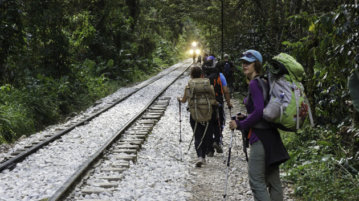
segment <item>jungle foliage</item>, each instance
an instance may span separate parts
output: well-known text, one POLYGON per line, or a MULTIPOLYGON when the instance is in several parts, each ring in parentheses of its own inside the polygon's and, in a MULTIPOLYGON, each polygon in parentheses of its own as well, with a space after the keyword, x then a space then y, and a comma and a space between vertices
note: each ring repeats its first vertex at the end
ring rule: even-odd
POLYGON ((0 6, 0 142, 12 142, 22 135, 28 135, 50 124, 57 122, 72 113, 88 107, 96 100, 107 95, 123 85, 141 80, 154 73, 178 61, 181 49, 180 42, 184 27, 183 16, 172 16, 176 8, 168 9, 163 9, 160 3, 147 0, 95 0, 87 1, 51 0, 47 1, 37 0, 32 1, 18 0, 1 0, 0 6))
MULTIPOLYGON (((47 125, 52 123, 110 93, 125 83, 137 81, 184 57, 184 53, 194 39, 199 41, 203 49, 218 56, 224 53, 229 53, 237 66, 240 53, 247 49, 257 49, 263 54, 265 62, 280 52, 287 52, 296 58, 303 66, 306 72, 305 87, 315 119, 316 127, 305 129, 296 134, 282 133, 292 159, 284 165, 286 175, 285 180, 294 184, 295 194, 299 199, 310 200, 358 200, 359 166, 359 113, 358 109, 359 52, 359 7, 351 0, 210 0, 203 1, 185 0, 79 0, 75 1, 63 0, 31 0, 1 0, 0 7, 0 141, 11 142, 23 134, 29 134, 47 125), (223 53, 222 49, 222 2, 223 6, 223 53)), ((237 78, 241 81, 239 69, 237 78)))

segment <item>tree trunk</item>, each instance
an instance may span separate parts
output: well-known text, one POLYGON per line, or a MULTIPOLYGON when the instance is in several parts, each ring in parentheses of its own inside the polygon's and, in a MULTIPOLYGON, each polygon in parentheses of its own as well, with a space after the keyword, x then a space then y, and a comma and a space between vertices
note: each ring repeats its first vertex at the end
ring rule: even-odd
POLYGON ((354 127, 359 128, 359 112, 354 109, 353 116, 353 123, 354 127))
POLYGON ((140 13, 139 2, 138 0, 126 0, 126 3, 129 9, 129 14, 133 19, 133 21, 131 23, 131 29, 134 30, 136 22, 137 22, 138 17, 140 13))

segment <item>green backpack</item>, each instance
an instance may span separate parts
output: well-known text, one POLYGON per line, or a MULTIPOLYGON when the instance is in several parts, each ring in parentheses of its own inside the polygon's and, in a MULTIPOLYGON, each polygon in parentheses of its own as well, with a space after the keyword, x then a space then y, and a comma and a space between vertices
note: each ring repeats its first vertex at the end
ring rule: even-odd
POLYGON ((279 129, 290 131, 295 131, 301 128, 304 122, 308 117, 312 126, 314 125, 309 103, 304 92, 304 88, 301 82, 305 75, 302 65, 296 61, 293 57, 285 53, 280 53, 280 54, 272 58, 270 73, 268 74, 269 86, 269 96, 268 102, 263 111, 263 117, 264 119, 277 125, 279 129))
POLYGON ((190 90, 187 92, 188 96, 188 103, 190 114, 193 120, 197 122, 207 122, 211 119, 213 110, 211 106, 216 104, 215 95, 212 87, 208 78, 194 78, 189 81, 188 84, 187 90, 190 90))

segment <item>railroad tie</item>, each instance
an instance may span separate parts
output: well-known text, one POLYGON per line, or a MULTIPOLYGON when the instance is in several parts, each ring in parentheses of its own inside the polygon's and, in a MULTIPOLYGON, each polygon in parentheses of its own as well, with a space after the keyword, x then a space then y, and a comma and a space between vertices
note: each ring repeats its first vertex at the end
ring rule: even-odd
POLYGON ((122 153, 131 154, 135 154, 138 152, 136 150, 132 149, 115 149, 111 151, 114 153, 122 153))
POLYGON ((121 139, 119 143, 120 144, 126 143, 133 144, 142 144, 144 141, 141 139, 135 139, 128 138, 124 139, 121 139))
POLYGON ((152 125, 156 123, 157 123, 158 120, 152 119, 143 119, 139 120, 139 123, 142 124, 152 124, 152 125))
POLYGON ((102 168, 101 171, 108 172, 120 172, 120 173, 126 170, 127 170, 127 168, 123 168, 109 167, 105 167, 107 168, 102 168))
POLYGON ((109 192, 109 191, 103 188, 96 187, 98 188, 90 187, 86 187, 80 191, 84 194, 97 194, 109 192))

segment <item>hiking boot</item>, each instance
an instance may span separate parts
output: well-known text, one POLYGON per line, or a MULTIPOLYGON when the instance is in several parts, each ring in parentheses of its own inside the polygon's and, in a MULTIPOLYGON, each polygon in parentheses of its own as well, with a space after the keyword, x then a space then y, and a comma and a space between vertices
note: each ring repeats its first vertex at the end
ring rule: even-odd
POLYGON ((216 151, 219 153, 223 153, 223 149, 221 144, 219 144, 218 149, 216 151))
POLYGON ((204 158, 199 157, 198 160, 197 160, 195 165, 197 166, 195 167, 201 167, 203 163, 203 160, 204 158))
POLYGON ((210 157, 214 157, 214 152, 211 151, 207 153, 207 156, 210 157))
POLYGON ((214 142, 213 144, 213 148, 215 149, 217 153, 223 153, 222 145, 217 143, 218 142, 214 142))
POLYGON ((205 165, 206 163, 206 159, 204 158, 202 158, 202 164, 205 165))

